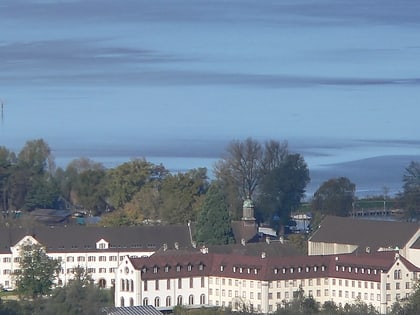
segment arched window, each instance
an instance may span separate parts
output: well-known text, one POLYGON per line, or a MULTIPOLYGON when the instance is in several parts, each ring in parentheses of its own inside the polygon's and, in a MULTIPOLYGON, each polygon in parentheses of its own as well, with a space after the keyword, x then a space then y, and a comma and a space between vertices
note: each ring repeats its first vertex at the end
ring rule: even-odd
POLYGON ((134 290, 134 281, 133 280, 129 281, 131 282, 131 292, 135 291, 134 290))
POLYGON ((124 304, 124 297, 121 297, 120 302, 120 306, 122 307, 126 306, 124 304))
POLYGON ((144 298, 143 301, 143 306, 147 306, 148 304, 148 298, 144 298))
POLYGON ((193 305, 194 303, 194 297, 195 296, 191 295, 189 297, 189 305, 193 305))
POLYGON ((134 306, 134 302, 133 298, 130 298, 130 306, 134 306))
POLYGON ((99 288, 105 288, 106 286, 106 280, 102 278, 100 280, 99 278, 98 284, 99 288))
POLYGON ((183 303, 182 299, 183 300, 181 295, 180 294, 177 298, 177 305, 182 305, 182 301, 183 303))
POLYGON ((168 296, 166 298, 166 305, 167 307, 171 306, 171 298, 172 297, 168 296))
POLYGON ((205 305, 206 303, 205 294, 201 294, 200 297, 200 303, 201 305, 205 305))
POLYGON ((160 305, 160 301, 159 297, 156 297, 154 301, 154 305, 155 307, 159 307, 160 305))
POLYGON ((126 281, 126 290, 128 291, 132 290, 130 288, 130 283, 128 279, 124 280, 126 281))
POLYGON ((125 280, 123 279, 121 279, 121 291, 125 291, 125 280))

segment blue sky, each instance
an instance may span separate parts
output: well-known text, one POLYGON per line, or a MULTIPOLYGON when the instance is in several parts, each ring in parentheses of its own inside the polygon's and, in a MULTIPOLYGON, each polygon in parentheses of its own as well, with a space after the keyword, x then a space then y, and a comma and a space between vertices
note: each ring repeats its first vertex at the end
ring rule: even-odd
POLYGON ((16 151, 26 140, 43 137, 59 155, 89 155, 91 150, 131 155, 171 155, 170 151, 183 150, 189 155, 209 155, 214 143, 245 138, 288 140, 291 146, 308 153, 307 159, 324 154, 339 161, 388 154, 418 154, 420 99, 420 2, 408 0, 337 1, 333 0, 239 1, 133 1, 91 0, 87 1, 2 0, 0 6, 0 97, 5 103, 0 135, 0 143, 16 151))

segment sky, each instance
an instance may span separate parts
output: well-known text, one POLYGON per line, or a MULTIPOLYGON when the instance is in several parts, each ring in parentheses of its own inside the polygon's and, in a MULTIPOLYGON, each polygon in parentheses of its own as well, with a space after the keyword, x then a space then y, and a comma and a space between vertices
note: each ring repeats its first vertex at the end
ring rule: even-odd
POLYGON ((190 0, 155 1, 132 0, 113 1, 109 0, 1 0, 0 5, 0 98, 4 105, 1 119, 0 144, 17 151, 30 139, 44 138, 58 157, 69 157, 149 156, 219 157, 227 141, 250 137, 260 140, 272 139, 289 142, 290 147, 302 153, 311 167, 385 155, 420 155, 420 1, 395 0, 282 0, 270 1, 244 0, 202 1, 190 0))

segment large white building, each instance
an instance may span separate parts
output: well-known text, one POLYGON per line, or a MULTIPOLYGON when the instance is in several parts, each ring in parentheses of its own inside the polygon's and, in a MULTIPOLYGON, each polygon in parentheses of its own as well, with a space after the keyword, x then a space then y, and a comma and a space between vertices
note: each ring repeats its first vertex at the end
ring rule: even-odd
POLYGON ((411 293, 420 273, 420 269, 394 251, 388 251, 358 254, 347 254, 320 256, 271 257, 264 252, 259 256, 248 256, 233 254, 219 254, 204 252, 178 251, 168 251, 155 254, 149 257, 137 258, 125 257, 118 268, 116 275, 115 292, 115 306, 152 305, 158 308, 171 308, 177 305, 184 305, 188 307, 209 306, 231 307, 234 311, 246 308, 262 313, 272 313, 286 302, 291 301, 296 293, 301 289, 306 296, 313 296, 316 301, 322 304, 327 301, 333 301, 337 304, 353 303, 359 300, 373 306, 384 315, 394 302, 406 297, 411 293))
POLYGON ((115 278, 115 271, 124 257, 140 257, 149 256, 161 248, 176 248, 183 249, 191 247, 191 232, 188 225, 172 225, 168 226, 146 226, 115 228, 70 226, 66 227, 43 227, 33 228, 29 230, 21 228, 0 228, 0 286, 11 289, 15 287, 13 276, 19 268, 20 250, 20 245, 26 242, 39 244, 43 246, 49 256, 61 261, 61 270, 57 284, 62 285, 72 278, 76 267, 83 267, 100 287, 109 288, 113 286, 115 278))

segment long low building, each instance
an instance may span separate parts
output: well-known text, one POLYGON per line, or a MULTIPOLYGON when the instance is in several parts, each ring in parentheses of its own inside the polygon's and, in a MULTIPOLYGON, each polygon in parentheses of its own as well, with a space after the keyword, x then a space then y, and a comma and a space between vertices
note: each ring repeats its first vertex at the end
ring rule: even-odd
POLYGON ((176 248, 183 249, 192 247, 191 232, 188 225, 173 225, 149 226, 145 226, 116 228, 71 226, 67 227, 41 227, 28 229, 20 228, 0 228, 0 286, 11 289, 15 287, 13 276, 19 268, 20 252, 20 246, 26 242, 39 244, 43 246, 50 257, 61 261, 61 270, 57 284, 62 285, 67 283, 73 276, 75 268, 84 267, 100 287, 110 288, 114 285, 115 271, 122 259, 127 256, 134 257, 142 257, 151 255, 161 248, 176 248))
POLYGON ((301 289, 306 296, 311 296, 321 304, 331 300, 342 306, 359 300, 375 307, 380 313, 385 314, 395 302, 411 294, 420 274, 420 269, 411 263, 395 251, 387 251, 370 253, 315 256, 270 257, 264 252, 259 256, 251 256, 209 253, 205 250, 201 252, 181 251, 168 251, 164 253, 157 253, 149 257, 131 258, 127 256, 122 261, 117 270, 115 288, 115 306, 151 305, 163 309, 172 308, 177 305, 184 305, 188 307, 209 306, 229 307, 235 310, 249 309, 261 313, 273 313, 286 302, 290 302, 301 289))

